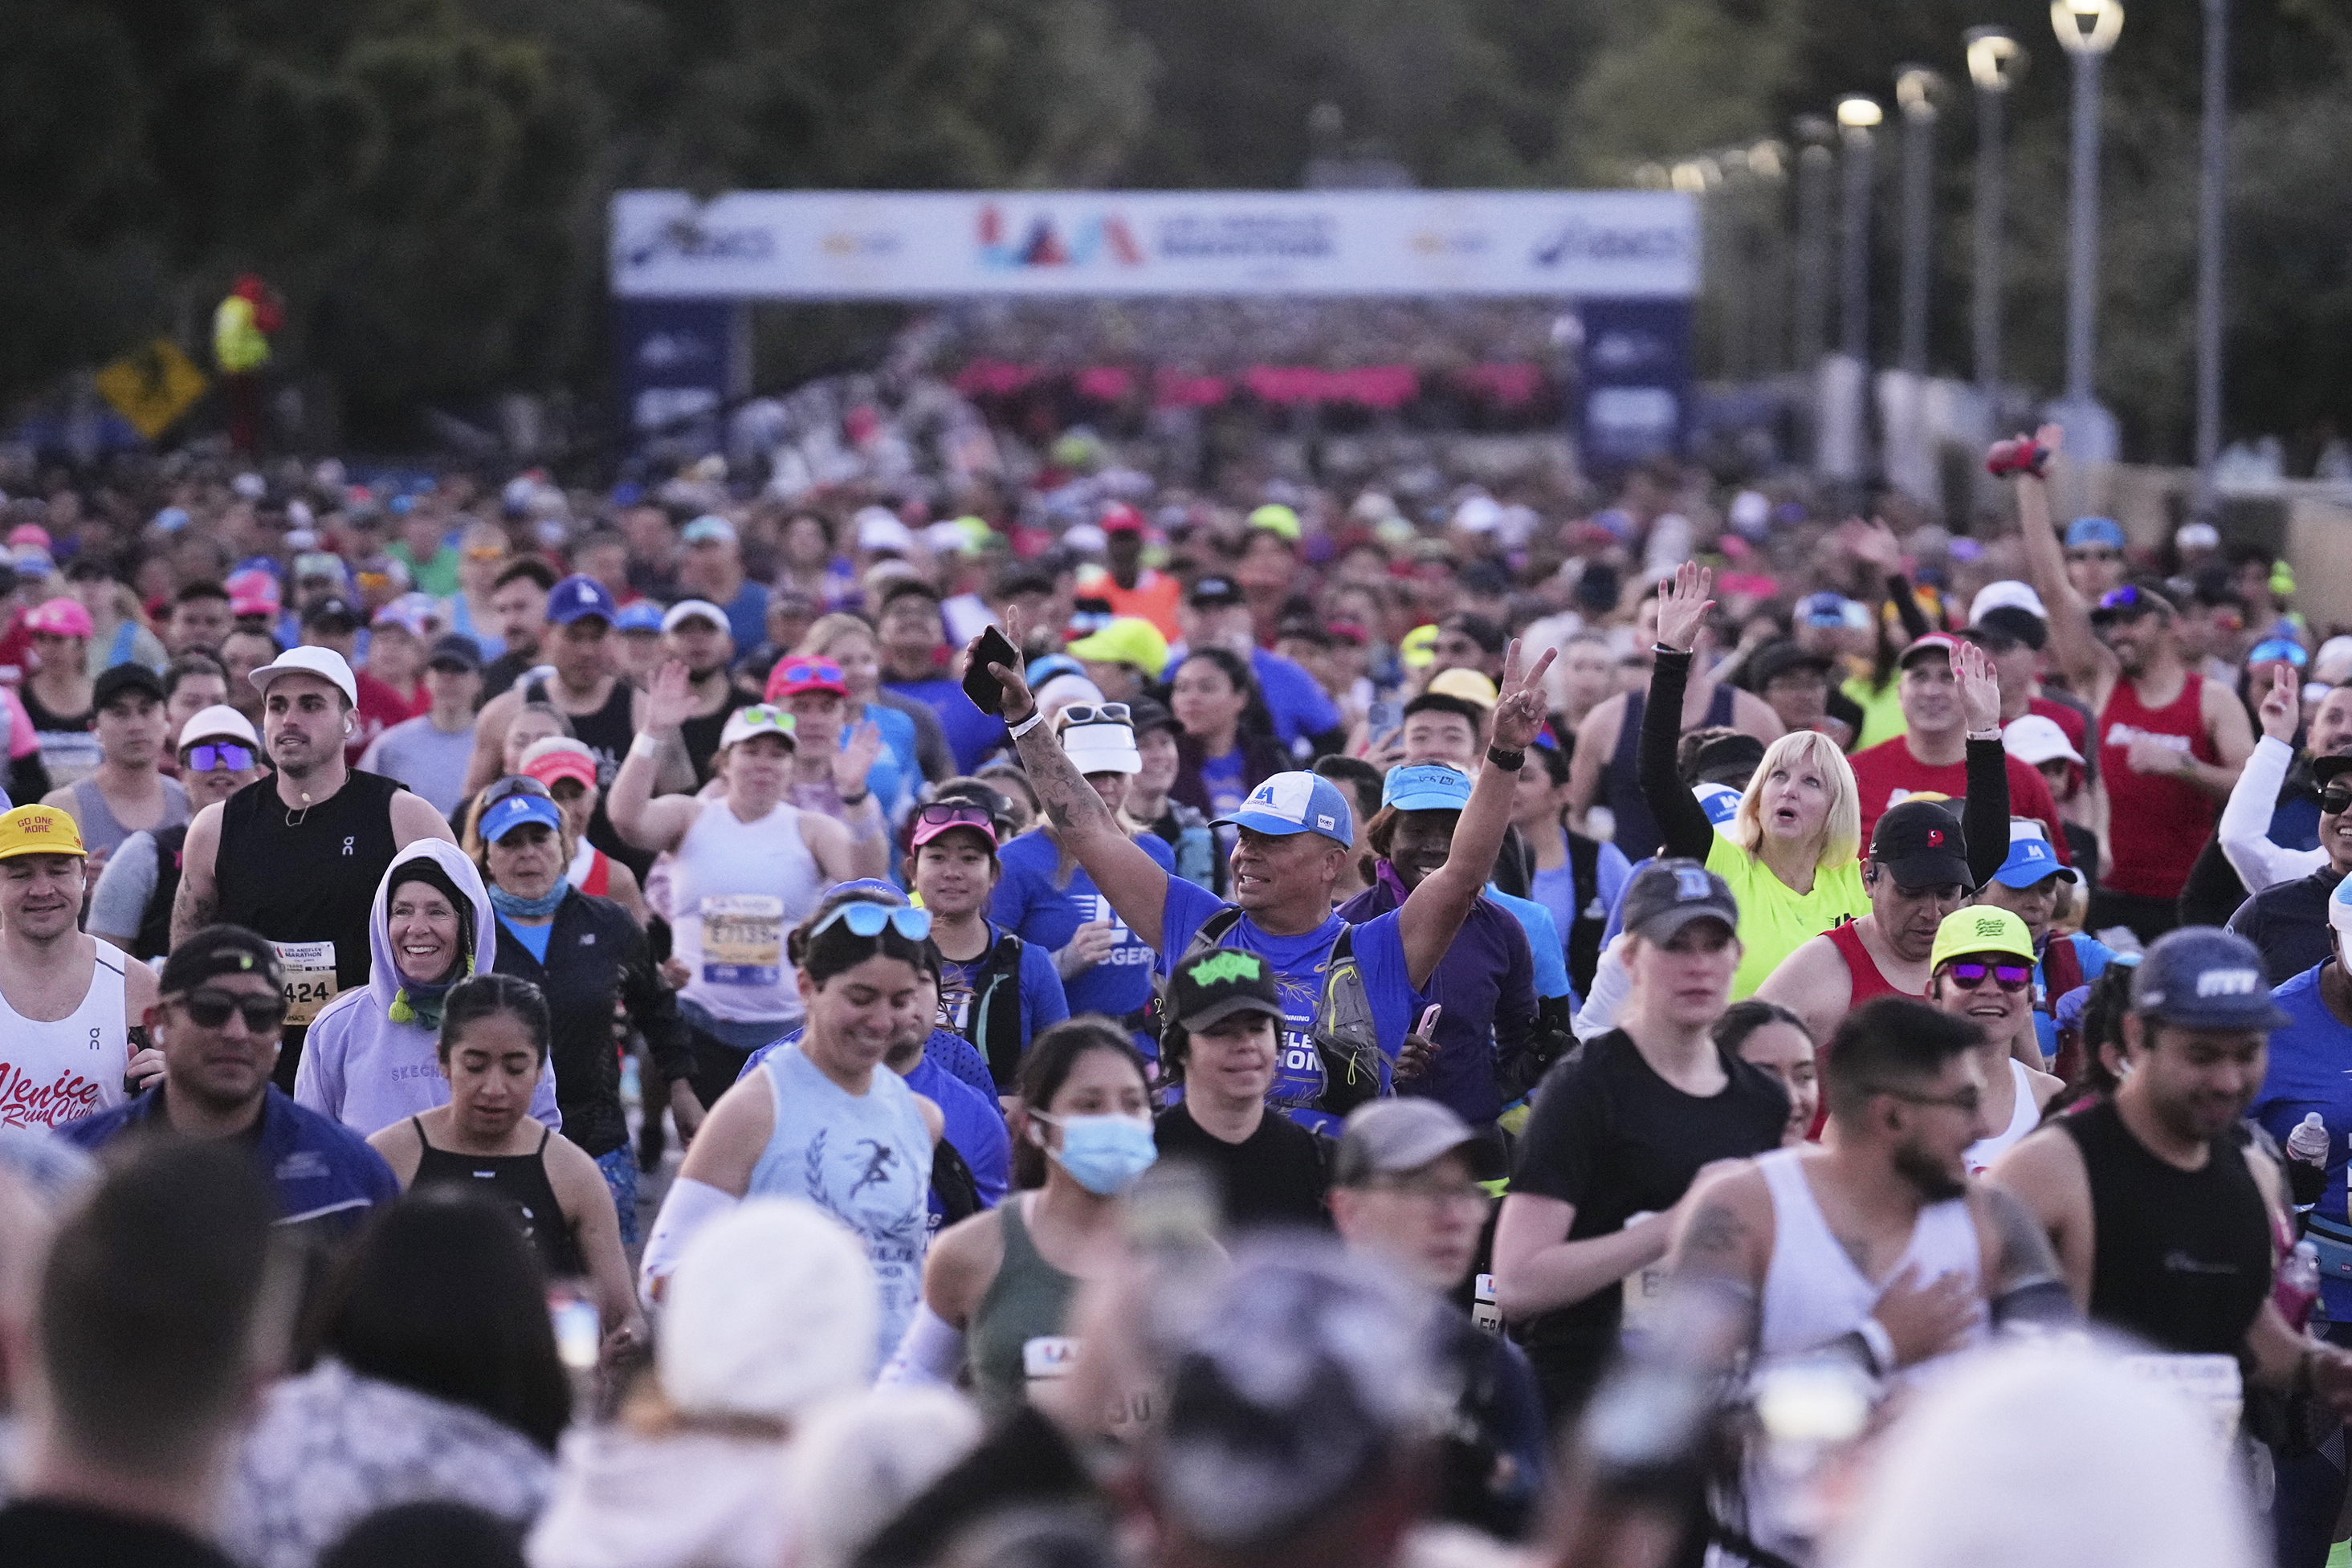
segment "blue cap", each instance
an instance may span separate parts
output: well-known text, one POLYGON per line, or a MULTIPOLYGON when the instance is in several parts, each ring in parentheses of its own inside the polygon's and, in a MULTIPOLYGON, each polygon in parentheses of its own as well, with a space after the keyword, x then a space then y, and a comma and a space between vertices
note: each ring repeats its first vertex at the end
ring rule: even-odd
POLYGON ((555 803, 545 796, 518 792, 497 801, 483 813, 478 824, 481 839, 488 843, 499 842, 516 828, 529 822, 540 822, 560 836, 562 830, 562 815, 555 803))
POLYGON ((1732 821, 1743 798, 1743 791, 1720 783, 1703 782, 1692 787, 1692 792, 1714 826, 1721 828, 1732 821))
POLYGON ((2074 520, 2068 527, 2064 542, 2067 549, 2099 547, 2121 550, 2126 546, 2125 533, 2115 520, 2103 517, 2084 517, 2074 520))
POLYGON ((1391 769, 1384 779, 1381 805, 1402 810, 1458 810, 1467 808, 1473 784, 1468 775, 1450 764, 1437 762, 1402 765, 1391 769))
POLYGON ((1847 601, 1844 597, 1833 591, 1823 591, 1808 596, 1797 605, 1797 617, 1802 623, 1821 627, 1836 627, 1845 624, 1847 601))
POLYGON ((2308 653, 2299 642, 2289 638, 2273 637, 2256 643, 2246 655, 2247 664, 2275 661, 2284 661, 2299 670, 2308 664, 2308 653))
POLYGON ((614 629, 622 632, 660 632, 665 613, 659 606, 648 601, 640 600, 620 609, 613 622, 614 629))
POLYGON ((2194 1030, 2268 1031, 2291 1021, 2273 1003, 2261 952, 2248 940, 2215 926, 2188 926, 2166 934, 2149 946, 2131 982, 2131 1010, 2162 1023, 2194 1030))
POLYGON ((1254 789, 1237 810, 1214 820, 1219 825, 1230 824, 1278 837, 1314 831, 1352 847, 1355 825, 1345 796, 1331 781, 1309 771, 1286 771, 1270 776, 1254 789))
POLYGON ((573 574, 559 580, 550 593, 546 614, 549 622, 558 624, 565 624, 591 615, 601 617, 610 625, 618 620, 618 609, 609 591, 594 579, 582 574, 573 574))
POLYGON ((2080 883, 2079 873, 2059 862, 2051 844, 2038 835, 2013 836, 2006 859, 1992 879, 2010 888, 2021 889, 2038 884, 2054 875, 2063 877, 2068 883, 2080 883))

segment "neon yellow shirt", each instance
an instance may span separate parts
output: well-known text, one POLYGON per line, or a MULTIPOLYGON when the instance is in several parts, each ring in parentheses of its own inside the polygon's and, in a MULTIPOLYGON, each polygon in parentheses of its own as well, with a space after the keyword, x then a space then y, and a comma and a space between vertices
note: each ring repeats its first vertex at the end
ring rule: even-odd
POLYGON ((1859 918, 1872 910, 1855 859, 1832 871, 1817 871, 1811 893, 1801 895, 1784 884, 1764 862, 1718 832, 1705 863, 1728 883, 1739 908, 1738 936, 1745 949, 1732 985, 1731 1000, 1746 999, 1798 946, 1828 931, 1843 917, 1859 918))
POLYGON ((1864 711, 1861 733, 1850 749, 1856 752, 1907 733, 1907 724, 1900 708, 1898 683, 1891 680, 1883 691, 1874 693, 1866 678, 1856 676, 1844 682, 1840 690, 1864 711))

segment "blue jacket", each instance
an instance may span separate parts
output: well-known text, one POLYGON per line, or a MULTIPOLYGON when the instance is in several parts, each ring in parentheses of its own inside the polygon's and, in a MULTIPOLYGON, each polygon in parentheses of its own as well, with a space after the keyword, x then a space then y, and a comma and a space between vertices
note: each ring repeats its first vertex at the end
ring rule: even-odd
MULTIPOLYGON (((273 1085, 266 1086, 258 1138, 250 1145, 257 1169, 272 1183, 280 1202, 282 1225, 318 1221, 337 1235, 354 1229, 373 1206, 395 1200, 401 1192, 396 1179, 384 1160, 356 1134, 329 1118, 300 1107, 273 1085)), ((121 1136, 163 1120, 164 1087, 158 1086, 127 1103, 59 1126, 57 1135, 93 1153, 121 1136)))

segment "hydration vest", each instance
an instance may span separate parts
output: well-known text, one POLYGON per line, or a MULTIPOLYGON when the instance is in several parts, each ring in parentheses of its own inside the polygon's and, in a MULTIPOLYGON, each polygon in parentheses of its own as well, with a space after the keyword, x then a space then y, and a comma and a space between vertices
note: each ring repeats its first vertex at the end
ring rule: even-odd
MULTIPOLYGON (((1360 967, 1352 953, 1352 925, 1344 925, 1332 946, 1318 1001, 1312 1037, 1325 1073, 1325 1092, 1312 1108, 1338 1117, 1381 1094, 1381 1051, 1378 1031, 1360 967)), ((1241 920, 1244 911, 1230 904, 1201 924, 1176 967, 1220 946, 1241 920)), ((1185 1033, 1171 1016, 1162 1023, 1162 1061, 1181 1059, 1185 1033), (1171 1046, 1179 1052, 1176 1059, 1168 1056, 1171 1046)))

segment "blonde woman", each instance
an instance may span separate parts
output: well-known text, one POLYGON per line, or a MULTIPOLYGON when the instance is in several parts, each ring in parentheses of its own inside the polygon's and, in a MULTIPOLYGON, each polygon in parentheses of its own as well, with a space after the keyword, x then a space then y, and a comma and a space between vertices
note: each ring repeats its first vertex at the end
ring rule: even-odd
MULTIPOLYGON (((921 766, 922 744, 917 719, 885 700, 879 687, 878 646, 872 627, 860 616, 846 612, 832 612, 814 621, 793 652, 797 655, 829 659, 838 665, 847 687, 852 720, 875 724, 904 784, 904 794, 885 803, 894 823, 899 821, 928 777, 935 780, 952 771, 951 767, 938 774, 930 774, 921 766)), ((939 747, 941 759, 950 762, 942 731, 939 747)))
POLYGON ((1742 956, 1730 993, 1733 1000, 1747 998, 1789 952, 1843 920, 1868 915, 1872 906, 1861 875, 1859 795, 1852 769, 1832 739, 1811 730, 1785 735, 1769 746, 1730 821, 1719 833, 1675 770, 1676 725, 1695 642, 1710 604, 1711 572, 1686 561, 1659 591, 1656 655, 1637 757, 1637 773, 1643 797, 1663 831, 1662 855, 1697 859, 1726 880, 1738 903, 1742 956))

